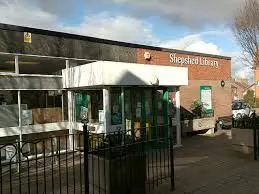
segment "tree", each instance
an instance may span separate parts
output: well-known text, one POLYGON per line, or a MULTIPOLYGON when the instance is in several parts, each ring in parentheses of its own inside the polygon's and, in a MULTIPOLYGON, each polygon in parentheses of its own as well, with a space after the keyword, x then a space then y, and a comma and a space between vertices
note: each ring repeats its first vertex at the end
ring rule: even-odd
POLYGON ((237 13, 235 17, 234 22, 233 29, 234 35, 238 43, 241 47, 243 51, 243 55, 242 58, 243 62, 244 62, 249 65, 251 69, 255 70, 256 66, 256 64, 259 64, 258 45, 259 47, 259 0, 246 0, 245 4, 244 5, 237 13))
POLYGON ((244 96, 244 101, 250 105, 251 107, 255 107, 255 101, 254 96, 255 94, 253 90, 248 90, 246 94, 244 96))

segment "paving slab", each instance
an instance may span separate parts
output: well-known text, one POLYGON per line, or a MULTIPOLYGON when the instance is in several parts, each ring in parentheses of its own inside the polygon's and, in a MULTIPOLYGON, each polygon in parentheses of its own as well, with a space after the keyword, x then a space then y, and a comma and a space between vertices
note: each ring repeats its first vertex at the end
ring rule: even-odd
POLYGON ((252 156, 245 156, 234 151, 231 146, 231 131, 229 130, 210 136, 194 136, 183 139, 183 147, 175 149, 175 191, 170 193, 170 187, 169 180, 162 185, 157 189, 156 189, 151 193, 158 194, 165 194, 169 193, 180 194, 233 194, 243 194, 250 193, 248 194, 259 193, 259 161, 254 161, 252 156))

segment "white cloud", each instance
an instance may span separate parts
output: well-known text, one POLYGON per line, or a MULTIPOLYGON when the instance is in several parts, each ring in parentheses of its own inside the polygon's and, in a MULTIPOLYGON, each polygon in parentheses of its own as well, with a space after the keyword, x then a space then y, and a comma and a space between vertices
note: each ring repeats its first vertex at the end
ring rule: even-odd
POLYGON ((123 15, 114 15, 111 13, 105 12, 86 16, 79 26, 70 26, 62 23, 58 20, 58 16, 52 13, 45 11, 39 5, 40 0, 35 4, 31 4, 26 1, 14 0, 9 1, 7 0, 0 0, 0 22, 3 23, 46 29, 73 33, 90 36, 108 39, 138 43, 143 42, 141 43, 151 44, 155 42, 156 38, 152 32, 152 26, 144 21, 140 19, 123 15))
POLYGON ((22 4, 22 2, 18 0, 0 0, 0 22, 3 23, 21 25, 33 27, 44 28, 55 28, 55 27, 58 22, 57 18, 55 15, 51 14, 48 12, 44 11, 38 7, 32 5, 28 3, 29 4, 22 4))
POLYGON ((201 40, 197 42, 196 42, 185 49, 188 51, 198 52, 212 54, 219 55, 221 54, 219 49, 218 46, 211 42, 206 42, 201 40))
POLYGON ((64 30, 78 34, 82 34, 85 35, 114 40, 138 43, 143 42, 150 44, 156 41, 156 38, 152 31, 152 25, 149 24, 142 20, 135 18, 122 15, 114 15, 110 13, 105 12, 97 14, 94 15, 86 16, 83 22, 77 27, 64 27, 64 30))
MULTIPOLYGON (((159 39, 154 33, 151 25, 143 20, 138 18, 121 15, 115 15, 111 13, 100 13, 86 16, 80 25, 76 26, 69 26, 61 23, 58 18, 58 15, 54 14, 54 11, 48 12, 46 3, 44 4, 45 8, 39 5, 40 0, 35 1, 31 4, 29 0, 0 0, 0 22, 5 23, 55 30, 70 32, 85 35, 103 38, 136 43, 148 44, 170 48, 213 54, 221 54, 234 57, 232 59, 232 72, 234 76, 246 77, 249 76, 252 80, 252 73, 250 69, 242 63, 239 57, 240 53, 239 52, 231 53, 223 53, 218 46, 212 42, 203 40, 205 35, 210 35, 221 36, 230 33, 229 30, 221 31, 207 31, 195 34, 187 35, 179 39, 173 39, 164 41, 160 41, 159 39)), ((157 0, 152 0, 151 4, 157 0)))
POLYGON ((217 31, 213 32, 209 32, 211 31, 207 32, 202 32, 198 34, 196 34, 188 35, 180 39, 176 40, 163 41, 159 46, 169 48, 184 50, 189 51, 205 53, 219 55, 221 54, 220 50, 217 45, 212 42, 208 42, 203 40, 203 35, 215 33, 215 36, 218 32, 217 31))
MULTIPOLYGON (((190 27, 200 27, 200 26, 217 24, 228 23, 232 21, 234 15, 236 10, 241 7, 244 0, 190 0, 138 0, 140 1, 132 0, 101 0, 104 2, 119 4, 124 4, 128 8, 132 8, 135 12, 139 12, 139 15, 152 15, 155 13, 171 22, 175 23, 184 24, 190 27)), ((88 2, 92 2, 96 0, 84 0, 88 2)))

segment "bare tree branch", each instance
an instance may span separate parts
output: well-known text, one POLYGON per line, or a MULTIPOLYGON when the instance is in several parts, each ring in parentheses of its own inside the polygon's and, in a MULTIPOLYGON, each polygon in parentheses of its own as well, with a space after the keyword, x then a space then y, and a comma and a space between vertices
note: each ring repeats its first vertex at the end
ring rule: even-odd
POLYGON ((242 59, 251 69, 255 69, 258 64, 259 66, 259 55, 258 51, 259 37, 259 1, 257 0, 246 0, 245 5, 240 9, 235 18, 233 27, 233 31, 236 39, 239 44, 243 50, 243 54, 242 59))

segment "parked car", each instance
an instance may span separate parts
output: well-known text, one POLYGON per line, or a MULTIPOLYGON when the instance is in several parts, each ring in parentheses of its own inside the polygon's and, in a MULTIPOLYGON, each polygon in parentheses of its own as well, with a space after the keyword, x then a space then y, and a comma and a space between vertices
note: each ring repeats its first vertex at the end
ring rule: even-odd
POLYGON ((243 117, 251 117, 255 116, 255 112, 248 103, 246 103, 243 101, 233 101, 232 104, 232 115, 233 119, 239 119, 243 117))
POLYGON ((232 126, 232 117, 230 116, 224 116, 226 117, 222 117, 218 118, 217 122, 216 123, 216 127, 215 127, 217 131, 223 129, 230 129, 232 126))

